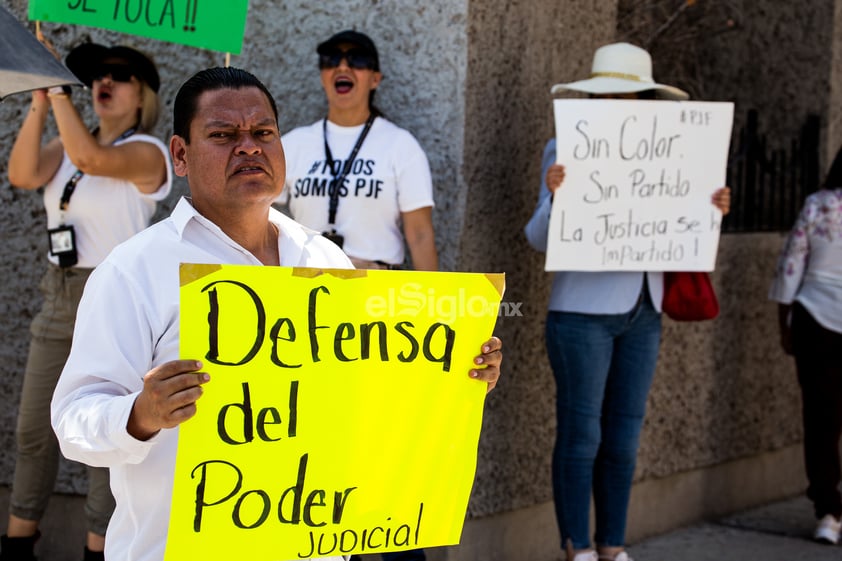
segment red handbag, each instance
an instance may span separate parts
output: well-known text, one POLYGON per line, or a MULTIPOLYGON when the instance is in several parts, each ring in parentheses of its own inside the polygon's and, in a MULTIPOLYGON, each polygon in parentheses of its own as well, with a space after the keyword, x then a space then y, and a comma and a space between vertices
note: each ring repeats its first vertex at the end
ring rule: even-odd
POLYGON ((664 291, 662 305, 662 311, 675 321, 700 321, 716 318, 719 312, 719 304, 708 273, 704 272, 686 272, 666 271, 664 275, 664 291))

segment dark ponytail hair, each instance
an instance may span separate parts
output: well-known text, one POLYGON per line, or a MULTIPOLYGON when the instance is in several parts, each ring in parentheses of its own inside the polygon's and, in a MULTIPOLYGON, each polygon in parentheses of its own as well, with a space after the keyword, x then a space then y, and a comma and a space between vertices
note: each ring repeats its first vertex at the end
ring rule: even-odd
POLYGON ((374 100, 375 94, 377 90, 372 88, 369 95, 369 100, 368 104, 370 113, 376 117, 381 117, 385 118, 383 112, 374 104, 374 100))
POLYGON ((822 188, 827 189, 831 189, 842 188, 842 148, 841 146, 835 157, 825 178, 822 188))

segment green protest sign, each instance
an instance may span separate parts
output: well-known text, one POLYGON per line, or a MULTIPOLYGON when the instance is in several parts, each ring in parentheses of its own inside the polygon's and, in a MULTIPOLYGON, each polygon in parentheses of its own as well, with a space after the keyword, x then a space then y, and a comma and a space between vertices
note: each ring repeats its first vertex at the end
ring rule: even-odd
POLYGON ((29 20, 75 24, 113 30, 129 34, 239 55, 242 45, 249 0, 29 0, 29 20))

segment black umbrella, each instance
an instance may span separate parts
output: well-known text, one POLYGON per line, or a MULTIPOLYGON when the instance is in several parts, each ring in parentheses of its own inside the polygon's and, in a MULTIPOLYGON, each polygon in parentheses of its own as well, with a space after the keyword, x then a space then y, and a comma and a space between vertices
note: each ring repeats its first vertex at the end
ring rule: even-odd
POLYGON ((81 85, 80 81, 6 8, 0 5, 0 101, 11 94, 62 85, 81 85))

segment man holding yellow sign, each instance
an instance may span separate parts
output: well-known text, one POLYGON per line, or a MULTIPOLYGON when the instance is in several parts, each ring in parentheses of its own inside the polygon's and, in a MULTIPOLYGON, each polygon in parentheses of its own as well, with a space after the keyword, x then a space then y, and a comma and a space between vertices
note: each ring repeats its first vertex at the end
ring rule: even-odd
MULTIPOLYGON (((185 504, 172 486, 180 464, 193 462, 185 481, 192 484, 188 535, 219 526, 223 517, 237 528, 227 546, 247 559, 323 558, 336 561, 363 547, 409 547, 410 533, 419 536, 424 504, 416 506, 415 522, 390 526, 386 522, 331 534, 324 526, 340 524, 351 512, 363 523, 377 493, 363 485, 333 483, 313 488, 313 483, 345 470, 342 443, 336 440, 330 456, 303 448, 309 433, 323 426, 334 410, 345 410, 357 394, 328 395, 313 415, 312 368, 321 364, 390 362, 368 369, 391 370, 414 359, 430 363, 438 378, 408 380, 419 391, 446 378, 469 386, 464 392, 478 394, 472 378, 486 383, 479 396, 493 388, 500 374, 501 342, 493 336, 482 345, 482 354, 472 359, 468 377, 444 375, 466 363, 460 353, 462 328, 419 315, 418 310, 476 309, 485 321, 488 308, 462 293, 447 299, 445 307, 426 291, 390 294, 350 303, 339 298, 344 285, 330 279, 356 279, 367 274, 326 270, 351 268, 340 248, 270 208, 283 186, 285 168, 274 100, 263 84, 249 73, 229 67, 200 71, 181 87, 174 103, 174 135, 169 144, 176 173, 188 178, 192 199, 181 200, 170 217, 119 247, 93 274, 80 306, 73 349, 53 398, 52 421, 65 455, 80 462, 110 467, 117 507, 106 537, 106 560, 151 561, 186 557, 178 548, 186 539, 170 526, 171 509, 185 504), (283 446, 293 454, 262 471, 283 483, 257 481, 262 470, 220 457, 202 442, 182 443, 208 419, 212 428, 207 440, 234 452, 265 458, 260 450, 283 446), (283 265, 291 280, 264 287, 257 275, 213 277, 229 271, 227 265, 283 265), (260 540, 290 525, 307 527, 310 541, 251 550, 253 537, 260 540), (193 295, 205 304, 204 330, 197 338, 185 331, 193 295), (369 318, 383 313, 383 320, 357 324, 337 319, 335 310, 363 305, 369 318), (233 380, 233 371, 259 358, 269 361, 252 380, 233 380), (309 274, 311 286, 297 299, 296 288, 309 274), (246 319, 229 325, 229 312, 246 319), (216 516, 222 502, 228 510, 225 516, 216 516), (352 532, 358 542, 343 548, 352 532), (414 309, 407 302, 423 302, 427 307, 414 309), (399 319, 414 310, 417 320, 399 319), (206 350, 203 363, 193 354, 206 350), (212 264, 180 267, 182 263, 212 264)), ((325 432, 343 434, 339 416, 325 432)), ((380 384, 368 384, 367 392, 385 391, 380 384)), ((452 424, 430 418, 454 433, 452 424)), ((503 283, 492 280, 498 298, 503 283)))

